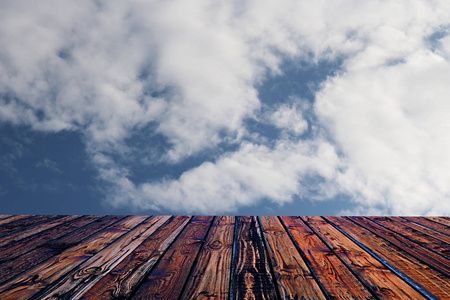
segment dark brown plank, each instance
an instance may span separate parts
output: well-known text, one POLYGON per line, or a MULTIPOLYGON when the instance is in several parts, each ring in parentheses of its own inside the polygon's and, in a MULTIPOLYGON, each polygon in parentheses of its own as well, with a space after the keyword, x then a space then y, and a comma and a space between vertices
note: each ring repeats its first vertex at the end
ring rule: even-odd
POLYGON ((379 223, 387 227, 392 230, 400 233, 404 236, 417 243, 439 254, 444 255, 448 258, 450 257, 450 236, 441 233, 436 231, 417 224, 413 222, 403 219, 399 217, 389 217, 388 221, 383 218, 378 222, 379 218, 374 219, 379 223))
POLYGON ((14 222, 13 221, 29 217, 29 215, 11 215, 13 216, 9 216, 0 220, 0 225, 6 224, 10 222, 14 222))
POLYGON ((97 283, 84 294, 80 299, 127 299, 139 284, 150 271, 164 252, 183 229, 191 218, 187 216, 174 216, 169 222, 157 231, 145 241, 129 255, 122 260, 112 271, 108 273, 97 283))
POLYGON ((52 239, 56 239, 65 234, 66 234, 99 218, 99 216, 87 216, 83 217, 79 216, 68 216, 42 225, 47 225, 39 228, 41 230, 36 233, 25 238, 5 245, 0 248, 0 263, 12 260, 17 257, 42 245, 52 239), (47 231, 44 229, 48 227, 47 231))
POLYGON ((190 271, 192 267, 213 219, 211 216, 196 216, 191 221, 177 239, 170 247, 167 252, 139 288, 132 299, 176 299, 181 295, 183 287, 188 278, 190 271))
POLYGON ((131 216, 100 232, 76 246, 66 250, 60 254, 55 256, 31 269, 8 282, 0 286, 0 299, 24 299, 29 298, 40 292, 59 279, 75 267, 81 264, 85 261, 110 244, 115 240, 136 226, 148 217, 142 216, 131 216))
POLYGON ((450 235, 450 227, 438 221, 442 219, 443 218, 429 217, 402 217, 402 218, 415 223, 425 226, 441 233, 443 233, 447 235, 450 235))
POLYGON ((59 238, 53 240, 47 241, 44 245, 26 253, 12 260, 0 265, 0 284, 1 284, 21 273, 41 263, 49 258, 58 254, 65 250, 78 244, 84 239, 109 226, 119 220, 124 218, 124 216, 107 216, 109 217, 104 217, 79 228, 75 231, 70 232, 59 238))
POLYGON ((374 299, 372 295, 341 261, 299 217, 280 217, 291 234, 300 250, 304 253, 305 257, 313 269, 325 290, 329 298, 336 299, 374 299))
POLYGON ((64 216, 50 215, 37 215, 35 216, 28 216, 24 218, 19 218, 12 222, 8 222, 0 226, 0 246, 5 244, 7 244, 3 242, 5 235, 9 236, 12 234, 10 233, 21 232, 28 228, 27 227, 38 224, 45 221, 49 221, 54 219, 63 217, 64 216))
POLYGON ((0 215, 0 220, 1 220, 11 217, 11 215, 0 215))
POLYGON ((236 299, 277 299, 277 294, 273 280, 268 260, 265 251, 258 222, 255 216, 241 216, 237 218, 236 227, 236 233, 235 244, 236 252, 234 256, 235 266, 232 276, 232 296, 236 299))
POLYGON ((440 299, 450 299, 450 282, 446 276, 429 267, 398 247, 378 236, 361 226, 359 226, 347 219, 340 217, 326 217, 326 219, 343 230, 349 235, 367 247, 380 256, 390 264, 409 277, 428 291, 440 299))
POLYGON ((321 238, 346 265, 350 269, 356 274, 369 290, 377 296, 383 299, 426 299, 422 295, 364 250, 340 232, 330 224, 320 217, 302 217, 303 220, 306 221, 316 234, 318 234, 321 238))
POLYGON ((411 241, 399 234, 380 225, 373 222, 366 218, 362 217, 350 217, 352 220, 371 231, 388 241, 401 248, 405 251, 414 256, 425 263, 429 265, 446 275, 450 277, 450 261, 444 257, 434 252, 411 241))
POLYGON ((326 299, 318 284, 292 241, 277 216, 261 216, 260 219, 263 236, 266 242, 268 255, 271 261, 276 283, 277 283, 281 299, 299 299, 303 298, 310 299, 326 299))
POLYGON ((229 299, 229 292, 231 272, 235 217, 231 216, 220 216, 216 217, 208 235, 205 245, 201 249, 196 265, 188 282, 184 294, 181 299, 199 299, 203 298, 222 299, 229 299))
POLYGON ((112 270, 116 266, 131 252, 135 249, 147 238, 166 222, 171 216, 155 216, 141 222, 140 224, 125 234, 103 249, 83 263, 72 270, 56 283, 52 283, 52 286, 46 289, 44 293, 39 294, 39 298, 52 299, 69 299, 78 298, 86 291, 96 283, 106 274, 112 270))

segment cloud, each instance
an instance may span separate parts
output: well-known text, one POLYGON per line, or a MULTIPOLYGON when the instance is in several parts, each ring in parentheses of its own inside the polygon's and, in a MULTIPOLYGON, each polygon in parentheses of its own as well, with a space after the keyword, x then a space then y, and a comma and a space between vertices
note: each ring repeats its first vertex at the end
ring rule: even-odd
MULTIPOLYGON (((109 188, 108 197, 114 205, 169 210, 174 207, 193 212, 229 212, 265 199, 281 204, 291 201, 294 196, 316 199, 331 199, 340 193, 351 196, 359 212, 444 214, 450 212, 446 170, 450 146, 447 141, 449 107, 446 100, 450 92, 445 83, 449 70, 450 41, 447 33, 450 5, 447 1, 314 1, 240 1, 187 3, 182 1, 83 1, 74 3, 48 0, 35 4, 22 1, 6 1, 2 6, 0 36, 0 53, 0 121, 30 126, 35 130, 53 132, 68 130, 81 132, 93 165, 109 188), (288 99, 285 104, 270 103, 267 110, 260 102, 257 88, 270 76, 283 76, 283 62, 300 61, 313 65, 321 60, 343 60, 342 69, 327 78, 316 91, 314 109, 306 108, 288 99), (128 160, 140 151, 129 141, 138 130, 149 149, 160 149, 155 136, 165 140, 164 155, 139 159, 176 166, 193 157, 199 157, 208 151, 218 153, 175 177, 149 181, 135 180, 128 160), (249 120, 264 122, 290 135, 268 136, 258 139, 245 122, 249 120), (310 178, 321 177, 320 188, 311 188, 310 178), (444 32, 432 46, 426 41, 437 32, 444 32), (315 113, 318 118, 305 118, 307 113, 315 113), (311 136, 299 138, 310 128, 311 136)), ((291 95, 298 100, 303 95, 291 95)))
POLYGON ((42 160, 37 162, 36 165, 37 168, 45 168, 53 171, 57 173, 61 174, 62 172, 55 161, 54 161, 50 159, 46 158, 42 160))

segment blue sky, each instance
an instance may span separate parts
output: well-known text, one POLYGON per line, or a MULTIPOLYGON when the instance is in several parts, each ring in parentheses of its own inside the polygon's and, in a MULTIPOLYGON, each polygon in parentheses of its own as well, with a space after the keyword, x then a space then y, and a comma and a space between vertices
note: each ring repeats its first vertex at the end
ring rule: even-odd
POLYGON ((195 1, 78 1, 45 1, 34 3, 5 0, 0 13, 0 189, 1 213, 23 214, 235 214, 282 215, 393 214, 446 215, 450 214, 450 96, 450 20, 450 4, 446 1, 302 1, 195 1))

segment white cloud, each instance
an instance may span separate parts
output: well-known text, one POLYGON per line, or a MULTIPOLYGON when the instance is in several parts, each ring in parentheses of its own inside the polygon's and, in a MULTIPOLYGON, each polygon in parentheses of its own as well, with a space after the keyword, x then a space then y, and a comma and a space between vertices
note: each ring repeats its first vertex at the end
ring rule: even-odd
MULTIPOLYGON (((7 1, 2 4, 0 35, 0 121, 28 125, 38 131, 78 130, 84 134, 87 149, 102 179, 111 183, 116 205, 169 209, 175 206, 195 212, 229 211, 268 198, 277 203, 289 202, 293 195, 316 197, 304 184, 309 176, 322 176, 325 181, 317 198, 332 197, 338 192, 349 194, 360 205, 359 212, 376 211, 384 213, 449 213, 449 192, 446 186, 450 145, 447 141, 449 107, 447 99, 450 93, 445 81, 449 74, 449 37, 442 37, 433 53, 425 41, 432 33, 448 28, 450 5, 449 1, 289 1, 198 1, 191 3, 180 1, 80 1, 76 3, 48 0, 33 4, 25 1, 7 1), (224 142, 239 143, 252 134, 244 125, 245 118, 257 118, 261 107, 255 87, 269 75, 282 74, 281 63, 284 59, 316 61, 339 58, 344 60, 343 69, 324 83, 317 94, 315 110, 319 123, 312 126, 326 128, 336 149, 316 130, 312 141, 287 140, 283 135, 273 145, 243 143, 237 152, 226 153, 214 162, 206 162, 176 178, 139 184, 132 182, 128 166, 115 161, 110 154, 128 156, 133 150, 126 139, 150 123, 157 127, 147 135, 161 134, 171 146, 162 160, 175 164, 224 142)), ((308 129, 303 108, 284 103, 268 118, 275 127, 300 135, 308 129)))

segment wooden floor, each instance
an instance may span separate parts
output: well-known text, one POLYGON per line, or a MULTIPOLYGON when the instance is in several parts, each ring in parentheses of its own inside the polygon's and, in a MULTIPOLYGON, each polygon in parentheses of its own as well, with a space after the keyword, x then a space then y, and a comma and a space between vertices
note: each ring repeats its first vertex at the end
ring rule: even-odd
POLYGON ((136 299, 450 299, 450 217, 308 217, 246 216, 242 217, 226 216, 46 216, 0 215, 0 299, 81 299, 131 298, 136 299))

